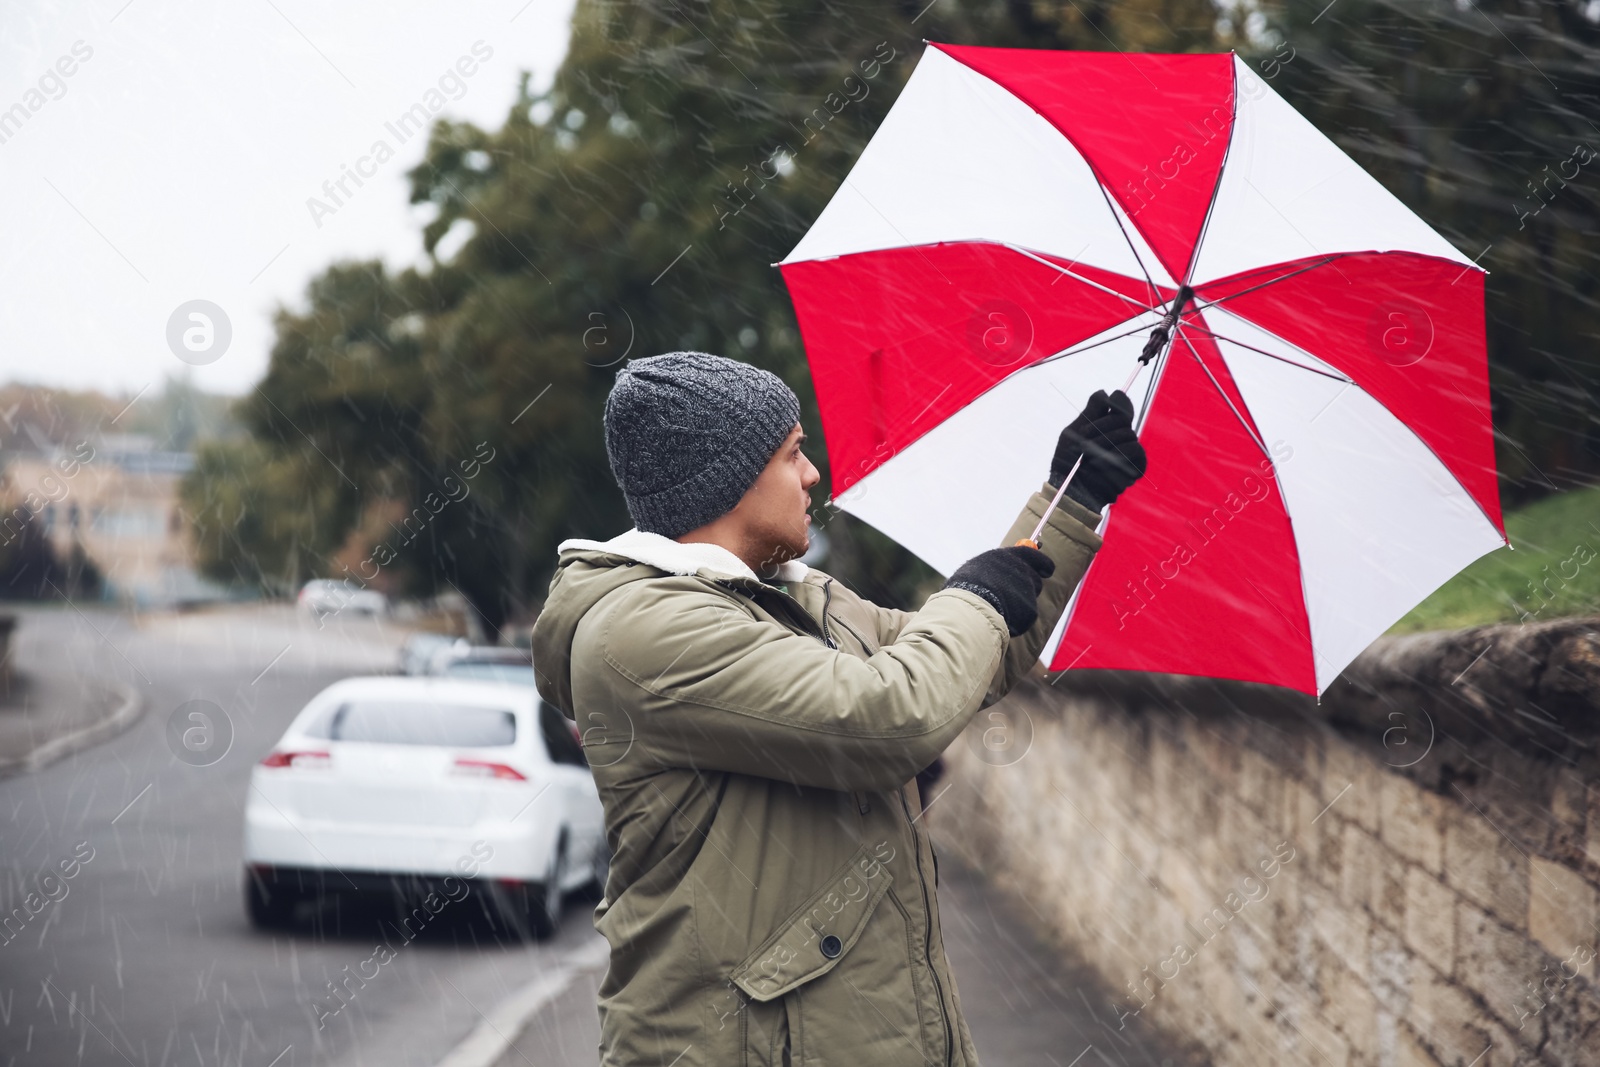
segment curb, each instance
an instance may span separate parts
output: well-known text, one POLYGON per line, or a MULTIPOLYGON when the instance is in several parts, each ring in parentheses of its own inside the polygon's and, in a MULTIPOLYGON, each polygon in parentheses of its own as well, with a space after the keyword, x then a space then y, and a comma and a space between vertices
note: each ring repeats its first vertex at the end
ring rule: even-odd
POLYGON ((117 695, 121 702, 107 717, 69 733, 42 743, 23 756, 0 759, 0 777, 33 772, 66 756, 96 744, 122 732, 138 720, 143 710, 143 701, 137 690, 127 683, 114 681, 106 683, 113 694, 117 695))
POLYGON ((557 966, 504 999, 485 1015, 469 1035, 438 1062, 437 1067, 491 1067, 504 1056, 531 1017, 568 988, 580 973, 606 963, 609 957, 609 944, 602 938, 574 952, 557 966))

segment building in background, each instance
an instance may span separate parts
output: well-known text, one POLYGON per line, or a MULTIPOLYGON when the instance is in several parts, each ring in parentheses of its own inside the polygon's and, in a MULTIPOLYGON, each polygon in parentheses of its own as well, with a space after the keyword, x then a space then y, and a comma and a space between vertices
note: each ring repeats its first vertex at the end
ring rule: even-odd
POLYGON ((195 461, 191 452, 158 450, 152 436, 140 434, 103 434, 72 447, 43 443, 29 450, 9 449, 0 459, 0 540, 15 536, 23 523, 31 521, 61 562, 86 558, 101 575, 104 596, 145 608, 221 598, 225 591, 196 574, 190 530, 180 506, 179 485, 195 461))

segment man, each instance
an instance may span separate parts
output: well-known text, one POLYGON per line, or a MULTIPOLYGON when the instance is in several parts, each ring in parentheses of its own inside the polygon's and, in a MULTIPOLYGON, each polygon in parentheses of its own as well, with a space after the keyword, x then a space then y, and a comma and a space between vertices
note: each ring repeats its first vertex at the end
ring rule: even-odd
POLYGON ((999 699, 1033 666, 1097 547, 1099 510, 1142 474, 1145 464, 1125 395, 1099 393, 1060 437, 1046 490, 1033 494, 1004 543, 1027 537, 1080 453, 1083 464, 1033 547, 1000 547, 969 560, 915 614, 874 606, 826 574, 797 562, 809 545, 809 491, 820 475, 803 453, 798 399, 775 374, 703 352, 635 359, 619 371, 604 412, 608 458, 637 527, 606 542, 565 541, 531 648, 541 696, 577 720, 600 789, 613 861, 595 925, 611 945, 609 969, 599 992, 604 1067, 778 1064, 977 1067, 943 948, 935 903, 936 866, 913 778, 951 744, 977 711, 999 699))

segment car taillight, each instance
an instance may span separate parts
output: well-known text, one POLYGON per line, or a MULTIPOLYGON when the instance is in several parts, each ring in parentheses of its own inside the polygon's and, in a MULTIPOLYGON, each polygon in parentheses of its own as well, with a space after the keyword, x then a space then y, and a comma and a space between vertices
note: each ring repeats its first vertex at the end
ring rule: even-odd
POLYGON ((509 780, 526 781, 526 776, 511 766, 501 763, 468 759, 456 759, 452 773, 457 775, 509 780))
POLYGON ((295 767, 300 768, 323 768, 331 765, 331 755, 325 751, 273 751, 261 761, 261 766, 273 768, 295 767))

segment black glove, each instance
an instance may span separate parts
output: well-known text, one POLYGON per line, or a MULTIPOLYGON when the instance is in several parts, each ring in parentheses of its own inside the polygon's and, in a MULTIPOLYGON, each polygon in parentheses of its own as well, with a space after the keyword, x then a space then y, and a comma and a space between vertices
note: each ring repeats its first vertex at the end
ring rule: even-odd
POLYGON ((1092 395, 1082 413, 1062 431, 1052 460, 1049 484, 1058 488, 1081 454, 1083 459, 1065 494, 1092 511, 1098 512, 1143 475, 1147 468, 1147 456, 1132 426, 1133 404, 1121 389, 1108 395, 1101 389, 1092 395))
POLYGON ((942 588, 963 588, 986 599, 1003 615, 1011 636, 1015 637, 1027 631, 1037 619, 1037 603, 1044 581, 1056 569, 1053 560, 1042 551, 1024 546, 1014 546, 986 551, 958 567, 942 588))

